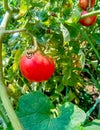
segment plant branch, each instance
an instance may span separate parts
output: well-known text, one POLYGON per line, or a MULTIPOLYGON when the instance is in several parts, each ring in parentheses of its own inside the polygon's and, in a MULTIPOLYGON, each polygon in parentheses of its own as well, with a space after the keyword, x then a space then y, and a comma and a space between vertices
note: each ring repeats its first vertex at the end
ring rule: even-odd
POLYGON ((14 129, 15 130, 23 130, 23 129, 14 111, 9 99, 6 91, 6 88, 3 82, 3 78, 2 65, 2 46, 3 34, 0 34, 0 97, 2 101, 4 107, 11 122, 14 129))
POLYGON ((25 33, 29 35, 31 37, 33 45, 34 45, 34 49, 33 52, 35 52, 39 47, 37 42, 36 37, 33 36, 30 32, 26 31, 25 33))
POLYGON ((10 9, 8 5, 8 0, 4 0, 4 7, 6 11, 6 12, 0 26, 0 97, 3 105, 6 111, 9 118, 14 129, 15 130, 23 130, 22 125, 21 125, 19 120, 18 119, 17 115, 16 115, 14 110, 12 106, 7 93, 6 88, 3 81, 3 77, 2 64, 2 43, 4 34, 3 31, 5 31, 7 27, 9 21, 12 15, 12 11, 10 9))
POLYGON ((4 0, 4 8, 5 10, 9 10, 8 1, 9 0, 4 0))
POLYGON ((99 60, 100 60, 100 56, 97 50, 94 45, 88 37, 87 33, 86 36, 88 42, 91 46, 95 53, 98 59, 99 60))
POLYGON ((5 30, 7 27, 9 21, 12 14, 11 13, 13 12, 9 11, 6 11, 6 12, 3 19, 0 27, 2 27, 0 29, 3 30, 5 30))
POLYGON ((10 34, 12 33, 23 32, 27 30, 24 28, 20 28, 22 29, 10 30, 4 30, 3 33, 6 34, 10 34))
POLYGON ((85 17, 96 15, 100 14, 100 10, 96 10, 98 11, 93 11, 89 13, 85 14, 80 17, 80 19, 87 18, 85 17))
MULTIPOLYGON (((4 85, 1 71, 1 61, 0 64, 0 96, 4 107, 11 122, 14 129, 15 130, 23 130, 21 125, 20 124, 18 119, 14 111, 9 99, 6 91, 5 85, 4 85)), ((0 53, 0 57, 1 59, 1 55, 0 53)))

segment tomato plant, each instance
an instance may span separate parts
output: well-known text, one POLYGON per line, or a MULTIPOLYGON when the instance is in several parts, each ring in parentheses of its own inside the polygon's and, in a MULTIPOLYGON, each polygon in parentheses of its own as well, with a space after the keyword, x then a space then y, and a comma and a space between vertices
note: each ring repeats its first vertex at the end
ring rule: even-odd
MULTIPOLYGON (((91 16, 84 18, 80 20, 80 24, 84 26, 89 26, 93 25, 96 21, 97 17, 95 16, 91 16)), ((87 11, 82 11, 81 15, 86 14, 87 14, 87 11)))
POLYGON ((94 7, 96 0, 79 0, 79 6, 81 9, 86 10, 90 7, 90 8, 94 7))
POLYGON ((0 129, 11 130, 71 130, 95 130, 99 130, 100 118, 99 106, 100 102, 100 33, 100 0, 86 0, 88 1, 82 0, 35 0, 1 0, 0 3, 0 129))
POLYGON ((20 69, 23 76, 28 80, 32 82, 42 82, 49 79, 52 75, 54 73, 54 69, 55 67, 53 58, 46 56, 37 51, 37 52, 30 53, 32 52, 28 51, 27 54, 25 54, 21 57, 20 62, 20 69))

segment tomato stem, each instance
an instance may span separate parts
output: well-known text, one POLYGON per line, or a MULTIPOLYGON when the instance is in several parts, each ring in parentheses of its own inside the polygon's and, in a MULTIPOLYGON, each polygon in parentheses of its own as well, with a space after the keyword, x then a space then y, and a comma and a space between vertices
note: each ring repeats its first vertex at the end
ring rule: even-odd
POLYGON ((4 30, 3 33, 6 34, 10 34, 19 32, 23 32, 27 30, 24 28, 18 28, 20 29, 12 30, 4 30))
POLYGON ((6 88, 3 81, 2 65, 2 37, 0 37, 0 97, 2 101, 4 107, 11 122, 14 129, 15 130, 23 130, 23 129, 15 113, 11 104, 7 93, 6 88))
POLYGON ((25 33, 29 35, 31 37, 33 46, 35 47, 31 49, 31 53, 32 51, 33 53, 38 50, 39 47, 37 42, 36 37, 33 36, 30 32, 26 31, 25 33))
POLYGON ((98 104, 100 104, 100 95, 96 100, 95 104, 92 106, 93 107, 89 109, 91 110, 88 110, 86 114, 86 118, 84 122, 82 123, 83 125, 86 124, 86 123, 89 118, 91 114, 95 109, 98 104))
POLYGON ((92 4, 91 0, 89 0, 88 3, 88 8, 90 9, 91 8, 91 4, 92 4))
POLYGON ((97 50, 89 38, 87 32, 83 31, 80 29, 80 31, 82 35, 88 42, 91 46, 93 50, 94 51, 96 56, 97 56, 98 60, 100 60, 100 56, 97 50))
POLYGON ((83 15, 81 15, 80 19, 81 19, 91 16, 100 14, 100 10, 96 10, 98 11, 93 11, 83 15))

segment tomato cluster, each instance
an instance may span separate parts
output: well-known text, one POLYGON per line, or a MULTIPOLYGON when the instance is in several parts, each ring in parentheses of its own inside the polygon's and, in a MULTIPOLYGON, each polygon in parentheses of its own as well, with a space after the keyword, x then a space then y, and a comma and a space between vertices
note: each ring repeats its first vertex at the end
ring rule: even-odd
POLYGON ((46 56, 42 54, 40 54, 42 53, 38 51, 33 53, 28 52, 26 55, 26 53, 21 57, 20 62, 20 70, 22 74, 25 78, 31 82, 42 82, 48 80, 52 75, 54 73, 55 67, 54 61, 52 57, 46 56))
MULTIPOLYGON (((87 14, 88 13, 88 9, 94 7, 96 0, 79 0, 79 6, 83 11, 82 10, 81 15, 87 14)), ((84 26, 90 26, 94 24, 96 22, 97 16, 93 15, 95 16, 90 16, 82 19, 80 20, 80 24, 84 26)))

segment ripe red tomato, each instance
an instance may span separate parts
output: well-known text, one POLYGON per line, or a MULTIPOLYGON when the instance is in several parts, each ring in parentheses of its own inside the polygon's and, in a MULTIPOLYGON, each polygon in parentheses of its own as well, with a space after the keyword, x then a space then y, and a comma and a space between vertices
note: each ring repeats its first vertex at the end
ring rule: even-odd
MULTIPOLYGON (((90 26, 94 24, 96 22, 97 16, 90 16, 85 18, 84 18, 79 21, 81 25, 86 26, 90 26)), ((86 11, 82 11, 81 15, 86 14, 88 12, 86 11)))
POLYGON ((25 54, 21 57, 20 62, 20 70, 23 76, 28 80, 32 82, 42 82, 48 80, 52 75, 54 73, 55 67, 54 61, 52 57, 42 55, 39 51, 29 54, 32 56, 28 56, 25 54))
MULTIPOLYGON (((83 9, 83 10, 87 10, 87 9, 89 6, 89 0, 79 0, 79 7, 83 9)), ((93 7, 95 4, 96 0, 90 0, 90 7, 93 7)))

